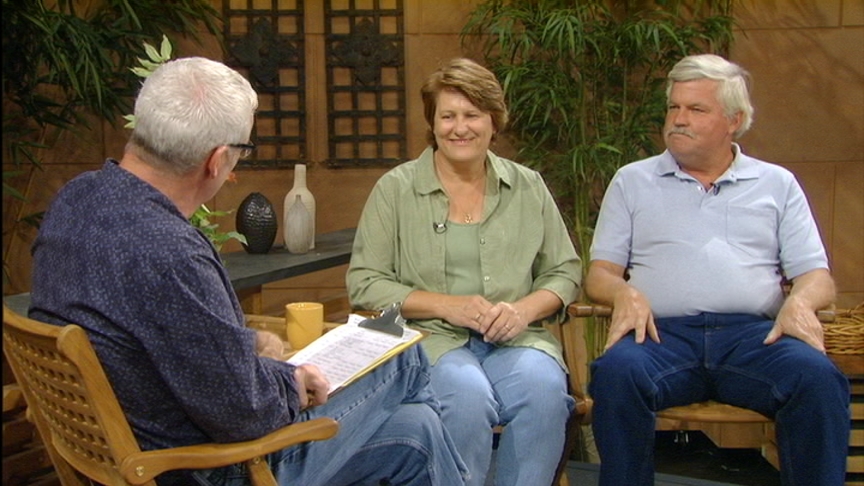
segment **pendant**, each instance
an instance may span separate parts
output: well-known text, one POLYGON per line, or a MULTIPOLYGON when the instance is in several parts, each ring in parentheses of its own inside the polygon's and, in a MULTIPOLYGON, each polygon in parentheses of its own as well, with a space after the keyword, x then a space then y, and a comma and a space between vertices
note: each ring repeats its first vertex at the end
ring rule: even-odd
POLYGON ((466 213, 465 216, 465 223, 468 224, 472 223, 473 221, 473 219, 470 213, 466 213))

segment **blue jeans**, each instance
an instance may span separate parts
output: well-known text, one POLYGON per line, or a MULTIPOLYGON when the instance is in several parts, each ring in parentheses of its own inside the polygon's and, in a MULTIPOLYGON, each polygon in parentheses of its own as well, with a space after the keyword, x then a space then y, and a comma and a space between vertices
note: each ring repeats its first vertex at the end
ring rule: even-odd
POLYGON ((653 463, 655 410, 712 399, 757 411, 776 420, 781 479, 784 485, 843 485, 850 429, 849 381, 826 356, 800 340, 787 336, 767 347, 762 342, 774 323, 753 315, 707 313, 696 316, 656 319, 662 343, 647 340, 641 345, 635 343, 632 333, 617 343, 591 365, 592 376, 589 391, 594 400, 593 431, 601 460, 600 485, 654 485, 653 463))
MULTIPOLYGON (((301 421, 328 416, 339 421, 339 433, 329 440, 305 443, 282 450, 267 457, 279 485, 329 486, 348 485, 462 485, 467 471, 439 418, 439 406, 429 386, 429 362, 419 346, 414 346, 380 366, 369 374, 331 397, 326 404, 305 410, 301 415, 301 421)), ((209 486, 237 486, 250 484, 241 465, 194 473, 199 484, 209 486)))
POLYGON ((564 445, 567 420, 575 402, 567 392, 566 374, 554 359, 541 351, 522 347, 499 347, 473 335, 465 346, 445 353, 432 368, 432 385, 441 403, 442 419, 469 471, 470 477, 466 485, 483 486, 492 460, 493 426, 506 425, 498 443, 495 485, 548 486, 552 482, 564 445))

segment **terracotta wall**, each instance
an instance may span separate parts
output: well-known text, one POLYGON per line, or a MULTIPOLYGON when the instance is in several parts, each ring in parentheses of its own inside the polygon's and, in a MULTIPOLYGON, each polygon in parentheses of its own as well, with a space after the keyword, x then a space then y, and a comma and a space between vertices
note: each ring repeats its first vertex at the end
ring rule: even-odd
MULTIPOLYGON (((755 80, 756 123, 741 143, 749 154, 787 166, 797 174, 810 198, 831 255, 840 294, 839 305, 848 307, 864 299, 864 130, 864 3, 859 0, 745 0, 735 9, 740 28, 730 57, 751 70, 755 80)), ((422 81, 442 60, 461 54, 458 33, 476 1, 454 0, 404 0, 406 40, 405 46, 409 143, 408 152, 412 157, 424 149, 425 126, 418 92, 422 81)), ((308 185, 317 198, 317 231, 324 232, 355 226, 373 182, 384 172, 384 168, 330 169, 318 162, 326 158, 326 111, 312 109, 309 114, 308 185)), ((103 124, 101 129, 88 133, 85 141, 64 141, 62 149, 48 155, 46 170, 37 174, 29 185, 30 203, 22 209, 3 203, 14 211, 3 214, 5 232, 14 212, 26 213, 41 209, 64 182, 82 171, 99 167, 106 156, 121 156, 125 133, 103 124)), ((266 285, 263 304, 267 313, 280 313, 284 302, 299 300, 344 300, 344 267, 266 285)), ((270 199, 282 216, 282 200, 292 185, 292 170, 240 170, 237 184, 227 184, 210 204, 217 209, 235 209, 246 195, 257 190, 270 199)), ((323 99, 323 27, 321 2, 306 1, 308 80, 322 79, 321 83, 309 82, 308 100, 323 99)), ((29 249, 32 233, 11 240, 4 234, 4 251, 10 251, 10 283, 4 282, 4 295, 29 290, 29 249)), ((190 42, 180 45, 182 55, 194 54, 220 58, 222 53, 212 40, 203 46, 190 42)), ((225 228, 233 228, 233 216, 222 221, 225 228)), ((239 251, 239 244, 228 244, 224 251, 239 251)), ((213 1, 221 9, 221 0, 213 1)))
POLYGON ((860 0, 748 0, 736 7, 736 16, 741 28, 731 53, 732 59, 749 69, 754 79, 753 97, 756 110, 754 125, 741 141, 745 150, 754 156, 783 165, 794 172, 804 187, 816 216, 828 251, 839 292, 838 306, 850 307, 864 300, 864 3, 860 0))

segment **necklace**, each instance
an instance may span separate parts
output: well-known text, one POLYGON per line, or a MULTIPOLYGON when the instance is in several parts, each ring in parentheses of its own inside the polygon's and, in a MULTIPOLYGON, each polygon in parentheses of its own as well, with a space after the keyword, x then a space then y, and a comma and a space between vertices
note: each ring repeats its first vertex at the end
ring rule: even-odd
POLYGON ((480 176, 463 183, 458 183, 454 185, 453 180, 449 180, 444 177, 436 160, 434 164, 436 174, 449 198, 450 198, 450 216, 453 220, 457 220, 459 214, 464 214, 463 218, 464 224, 471 224, 476 221, 472 213, 479 212, 482 216, 483 201, 485 194, 485 168, 480 176))
POLYGON ((451 205, 454 216, 461 214, 465 216, 462 219, 465 224, 471 224, 477 221, 472 214, 482 214, 484 194, 484 191, 478 189, 461 195, 451 195, 451 205))

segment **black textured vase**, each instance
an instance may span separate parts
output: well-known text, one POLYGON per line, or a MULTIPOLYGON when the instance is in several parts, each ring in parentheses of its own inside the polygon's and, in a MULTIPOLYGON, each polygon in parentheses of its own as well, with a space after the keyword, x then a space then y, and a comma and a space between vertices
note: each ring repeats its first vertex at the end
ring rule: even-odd
POLYGON ((253 192, 246 197, 240 205, 236 214, 236 225, 237 231, 245 236, 248 242, 242 246, 249 254, 263 254, 269 252, 273 245, 278 229, 276 214, 270 201, 259 192, 253 192))

